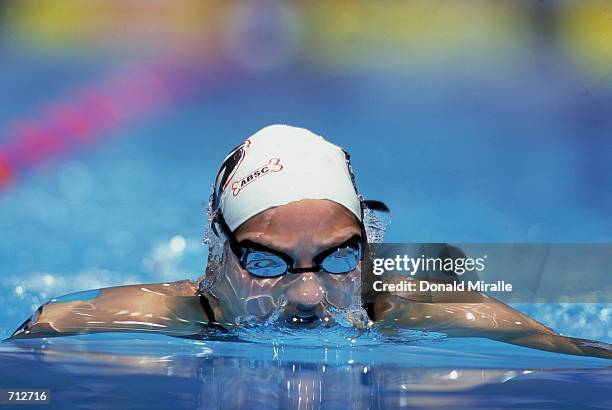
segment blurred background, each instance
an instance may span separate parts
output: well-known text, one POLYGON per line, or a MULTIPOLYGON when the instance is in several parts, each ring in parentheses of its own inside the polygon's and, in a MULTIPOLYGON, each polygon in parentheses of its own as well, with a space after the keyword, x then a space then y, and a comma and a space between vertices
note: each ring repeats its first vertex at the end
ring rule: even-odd
MULTIPOLYGON (((281 123, 306 127, 350 151, 359 187, 366 198, 386 200, 394 215, 387 242, 612 242, 612 4, 608 1, 525 1, 477 0, 455 1, 252 1, 4 0, 0 6, 0 337, 7 337, 35 309, 50 298, 73 291, 123 284, 197 278, 205 267, 206 249, 201 245, 210 186, 225 153, 266 124, 281 123)), ((612 340, 610 305, 543 305, 524 309, 548 325, 575 336, 612 340)))

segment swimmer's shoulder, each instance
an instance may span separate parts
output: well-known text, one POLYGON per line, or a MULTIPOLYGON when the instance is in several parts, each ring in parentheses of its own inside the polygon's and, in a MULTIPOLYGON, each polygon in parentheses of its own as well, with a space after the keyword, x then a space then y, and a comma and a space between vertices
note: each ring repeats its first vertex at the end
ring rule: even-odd
POLYGON ((198 286, 192 281, 188 279, 178 281, 140 284, 126 285, 101 289, 101 295, 113 293, 136 293, 145 295, 147 294, 163 296, 197 296, 198 292, 198 286))
POLYGON ((197 286, 190 279, 171 282, 128 285, 104 288, 98 290, 79 292, 55 298, 37 309, 33 316, 25 321, 13 334, 13 338, 47 337, 74 334, 96 333, 117 331, 128 332, 151 331, 151 327, 160 332, 180 337, 200 334, 203 328, 208 322, 206 313, 197 294, 197 286))

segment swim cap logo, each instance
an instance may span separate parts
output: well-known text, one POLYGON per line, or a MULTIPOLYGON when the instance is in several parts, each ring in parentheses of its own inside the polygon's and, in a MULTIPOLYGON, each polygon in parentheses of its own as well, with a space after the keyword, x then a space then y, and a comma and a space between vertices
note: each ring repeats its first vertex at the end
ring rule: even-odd
POLYGON ((235 175, 239 167, 245 158, 247 150, 251 145, 250 139, 247 139, 246 141, 234 148, 226 158, 217 175, 215 188, 214 203, 215 207, 219 206, 222 194, 226 189, 235 175))
POLYGON ((277 172, 282 171, 283 167, 280 163, 280 159, 276 158, 272 158, 268 163, 260 167, 246 175, 245 177, 237 181, 232 184, 232 192, 233 196, 237 196, 244 188, 252 182, 268 174, 273 172, 277 172))

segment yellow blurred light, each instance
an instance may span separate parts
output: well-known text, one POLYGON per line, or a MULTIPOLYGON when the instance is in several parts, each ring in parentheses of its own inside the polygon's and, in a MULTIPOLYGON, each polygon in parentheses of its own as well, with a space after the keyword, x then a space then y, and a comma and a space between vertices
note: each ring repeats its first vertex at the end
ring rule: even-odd
POLYGON ((573 62, 587 72, 596 75, 609 74, 612 70, 612 1, 584 0, 586 1, 566 2, 560 13, 560 37, 569 54, 573 58, 573 62))
POLYGON ((111 49, 134 48, 162 48, 177 49, 193 47, 200 49, 211 48, 214 43, 214 33, 219 30, 219 21, 228 3, 204 0, 150 1, 116 0, 89 0, 85 1, 55 0, 26 0, 12 2, 9 25, 17 35, 31 44, 41 47, 105 47, 111 49))
POLYGON ((397 68, 423 65, 442 64, 459 59, 482 58, 502 63, 511 57, 512 52, 520 48, 529 34, 526 28, 525 8, 512 2, 490 0, 486 1, 388 1, 374 2, 368 1, 340 0, 342 1, 307 3, 310 25, 307 31, 309 51, 320 64, 340 68, 353 65, 364 68, 383 67, 397 68))

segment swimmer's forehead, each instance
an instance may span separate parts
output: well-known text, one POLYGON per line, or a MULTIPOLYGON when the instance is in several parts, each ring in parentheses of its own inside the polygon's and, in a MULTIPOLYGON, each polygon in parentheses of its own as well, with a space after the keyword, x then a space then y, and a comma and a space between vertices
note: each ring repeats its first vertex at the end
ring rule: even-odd
POLYGON ((316 242, 316 248, 326 249, 339 244, 356 235, 361 235, 361 228, 359 222, 352 213, 339 204, 326 200, 303 200, 269 209, 251 218, 238 228, 235 235, 238 241, 249 240, 273 249, 281 251, 289 251, 305 240, 316 242))

